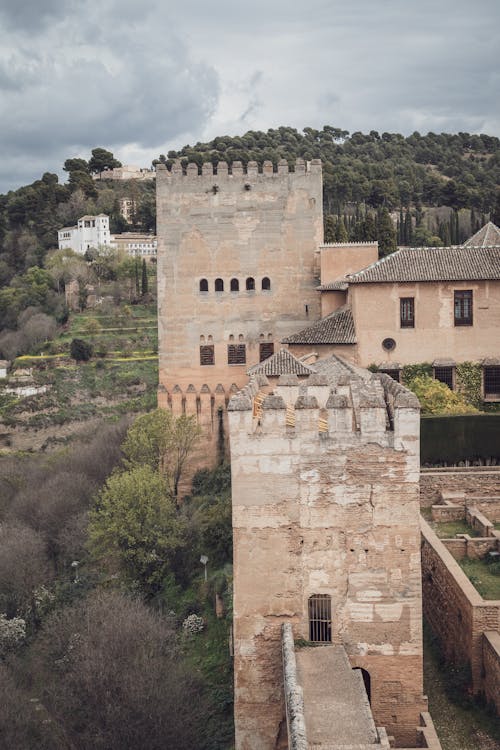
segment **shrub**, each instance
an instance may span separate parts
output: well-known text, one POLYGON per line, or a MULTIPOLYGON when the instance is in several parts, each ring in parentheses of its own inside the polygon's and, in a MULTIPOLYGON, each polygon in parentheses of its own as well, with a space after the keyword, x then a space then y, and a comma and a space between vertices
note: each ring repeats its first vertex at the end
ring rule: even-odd
POLYGON ((191 614, 183 621, 182 625, 184 632, 188 635, 192 635, 196 634, 200 632, 204 629, 204 622, 203 618, 196 614, 191 614))
POLYGON ((92 345, 84 340, 75 338, 71 341, 70 350, 70 356, 78 362, 86 362, 92 357, 93 349, 92 345))
POLYGON ((24 619, 16 617, 9 619, 4 615, 0 613, 0 657, 5 655, 9 652, 14 650, 20 646, 24 641, 26 637, 26 623, 24 619))

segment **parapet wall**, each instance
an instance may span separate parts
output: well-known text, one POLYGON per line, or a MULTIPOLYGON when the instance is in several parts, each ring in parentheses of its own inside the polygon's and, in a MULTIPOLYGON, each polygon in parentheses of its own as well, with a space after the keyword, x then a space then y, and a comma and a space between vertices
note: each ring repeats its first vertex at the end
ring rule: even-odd
POLYGON ((185 177, 189 178, 218 176, 223 178, 229 176, 238 177, 249 176, 254 177, 260 175, 271 177, 276 174, 281 175, 292 173, 300 175, 308 173, 322 173, 321 159, 314 159, 309 162, 297 157, 294 168, 292 171, 286 158, 278 161, 276 172, 272 161, 266 159, 261 166, 255 161, 249 161, 246 166, 240 160, 229 163, 222 161, 216 163, 204 162, 200 168, 197 163, 191 162, 184 168, 180 161, 176 161, 169 170, 165 164, 157 164, 156 171, 162 174, 166 173, 172 177, 185 177))

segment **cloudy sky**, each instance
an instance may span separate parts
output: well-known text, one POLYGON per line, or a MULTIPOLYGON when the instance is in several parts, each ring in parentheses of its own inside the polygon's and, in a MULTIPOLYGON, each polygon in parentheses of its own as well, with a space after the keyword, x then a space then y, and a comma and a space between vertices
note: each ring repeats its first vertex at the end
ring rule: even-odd
POLYGON ((290 0, 43 0, 0 0, 0 192, 36 180, 46 170, 60 173, 64 160, 71 155, 88 158, 92 147, 110 148, 123 163, 147 166, 157 154, 211 137, 285 125, 319 127, 328 124, 350 130, 410 133, 414 131, 481 132, 500 136, 500 56, 498 46, 499 0, 310 0, 301 3, 290 0))

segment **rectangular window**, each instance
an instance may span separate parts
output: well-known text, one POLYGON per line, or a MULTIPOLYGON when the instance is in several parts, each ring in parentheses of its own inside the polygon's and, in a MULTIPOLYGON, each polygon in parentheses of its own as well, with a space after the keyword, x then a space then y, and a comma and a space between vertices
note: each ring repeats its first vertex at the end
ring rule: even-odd
POLYGON ((308 601, 309 629, 309 641, 323 643, 332 641, 332 627, 331 598, 329 595, 312 595, 308 601))
POLYGON ((445 367, 434 367, 434 378, 439 381, 445 384, 453 391, 453 367, 449 366, 445 367))
POLYGON ((473 299, 473 294, 472 290, 454 290, 454 326, 470 326, 473 322, 473 311, 472 307, 473 299))
POLYGON ((260 349, 259 354, 260 358, 259 361, 261 362, 274 354, 274 342, 264 342, 260 344, 260 349))
POLYGON ((409 297, 407 298, 400 298, 400 324, 401 328, 407 327, 408 328, 414 328, 415 324, 414 305, 414 297, 409 297))
POLYGON ((388 375, 397 382, 400 382, 400 370, 398 369, 385 369, 381 368, 383 369, 379 369, 379 371, 388 375))
POLYGON ((200 366, 210 365, 215 365, 214 345, 200 345, 200 366))
POLYGON ((242 365, 246 363, 246 344, 228 344, 228 364, 233 365, 242 365))
POLYGON ((493 396, 500 397, 500 366, 486 366, 483 368, 484 378, 484 397, 493 396))

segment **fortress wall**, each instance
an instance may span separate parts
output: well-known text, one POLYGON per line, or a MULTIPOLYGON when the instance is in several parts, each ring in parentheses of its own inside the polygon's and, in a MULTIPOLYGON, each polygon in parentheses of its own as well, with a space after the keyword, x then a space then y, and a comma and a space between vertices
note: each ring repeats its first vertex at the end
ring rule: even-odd
POLYGON ((421 591, 418 483, 418 447, 419 409, 413 404, 400 409, 395 398, 394 431, 386 429, 386 404, 379 392, 366 397, 343 385, 325 401, 324 388, 310 385, 294 403, 294 426, 290 426, 290 409, 286 410, 286 386, 279 387, 280 396, 267 395, 260 415, 254 416, 253 400, 257 389, 254 383, 231 400, 228 413, 231 443, 234 549, 235 724, 237 750, 274 748, 284 714, 279 640, 281 623, 291 622, 296 636, 309 639, 308 600, 312 594, 330 594, 332 607, 332 642, 344 645, 353 665, 366 669, 371 675, 372 707, 376 724, 382 726, 402 744, 414 745, 420 712, 426 709, 422 689, 421 591), (328 424, 328 432, 318 432, 319 416, 328 424))

